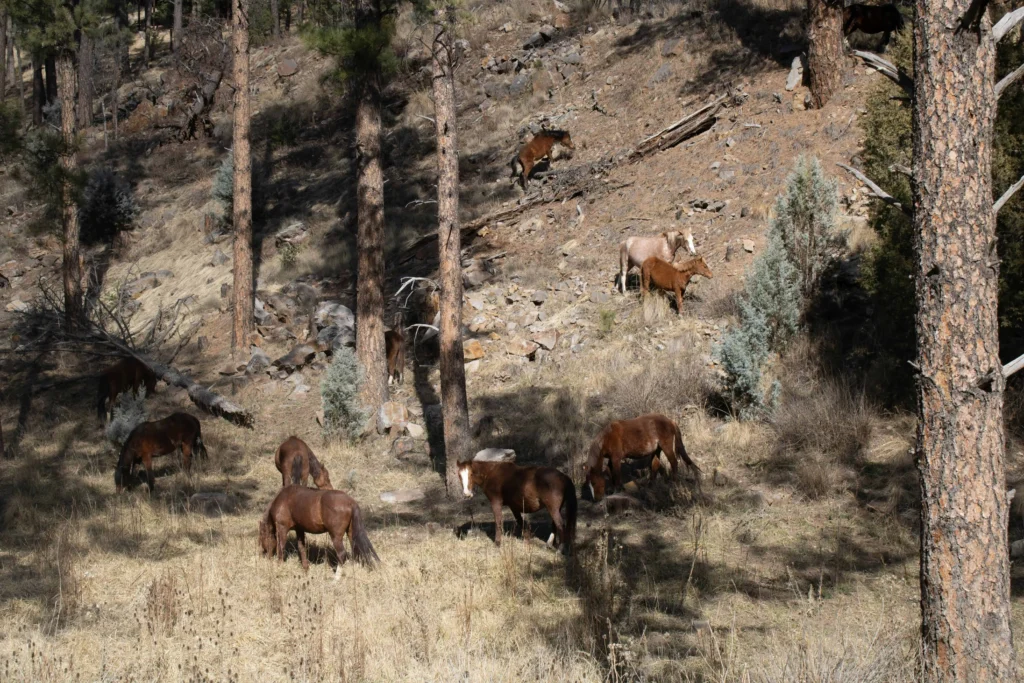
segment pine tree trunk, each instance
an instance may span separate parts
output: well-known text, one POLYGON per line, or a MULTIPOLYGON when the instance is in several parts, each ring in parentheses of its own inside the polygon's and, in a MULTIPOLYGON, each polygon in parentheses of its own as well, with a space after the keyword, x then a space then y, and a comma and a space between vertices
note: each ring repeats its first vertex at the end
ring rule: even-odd
POLYGON ((155 51, 154 39, 151 24, 152 20, 153 0, 145 0, 144 13, 144 61, 147 66, 152 58, 155 51))
POLYGON ((280 15, 279 0, 270 0, 270 7, 272 22, 272 36, 275 42, 280 39, 280 15))
POLYGON ((6 97, 8 67, 9 63, 8 56, 8 18, 6 10, 0 8, 0 102, 4 101, 6 97))
POLYGON ((19 98, 22 104, 22 110, 25 111, 26 102, 25 89, 23 75, 23 67, 21 59, 21 49, 17 47, 14 51, 16 68, 15 72, 19 98))
POLYGON ((999 355, 997 304, 999 278, 991 176, 992 133, 996 110, 994 83, 996 57, 988 16, 982 13, 980 30, 961 30, 960 22, 972 0, 916 0, 915 24, 914 203, 917 262, 916 282, 918 358, 918 461, 922 492, 922 530, 921 534, 922 680, 929 682, 968 681, 975 683, 1016 680, 1010 625, 1010 585, 1002 412, 1004 383, 999 355))
POLYGON ((52 104, 58 100, 58 77, 55 56, 52 54, 46 56, 45 61, 45 87, 46 85, 45 100, 46 104, 52 104))
POLYGON ((822 108, 840 88, 845 51, 843 45, 842 14, 842 5, 836 0, 809 0, 809 15, 810 24, 808 58, 808 67, 812 107, 822 108))
POLYGON ((78 122, 80 129, 85 130, 91 125, 92 121, 94 91, 93 80, 93 39, 83 31, 80 36, 78 70, 78 122))
POLYGON ((38 56, 34 56, 32 60, 33 90, 32 95, 33 99, 32 112, 34 126, 41 126, 43 122, 43 106, 45 102, 45 87, 44 83, 42 59, 38 56))
POLYGON ((432 75, 437 143, 438 167, 438 226, 440 290, 440 376, 446 467, 446 487, 450 498, 460 494, 457 462, 468 459, 470 447, 469 423, 462 337, 462 311, 463 291, 459 218, 459 179, 456 110, 452 56, 452 38, 445 9, 437 9, 434 13, 433 70, 432 75))
POLYGON ((174 0, 173 11, 172 44, 172 53, 177 54, 182 35, 183 9, 183 0, 174 0))
POLYGON ((304 0, 297 0, 297 9, 296 22, 300 29, 303 24, 304 20, 304 14, 305 4, 304 0))
POLYGON ((234 235, 233 294, 234 300, 232 342, 232 352, 237 357, 248 350, 249 338, 253 328, 254 315, 252 233, 252 207, 250 131, 249 55, 248 0, 233 0, 233 77, 235 87, 233 117, 233 160, 234 164, 233 193, 233 223, 234 235))
MULTIPOLYGON (((357 285, 357 334, 356 343, 357 357, 365 372, 365 378, 361 393, 364 406, 374 413, 387 399, 387 376, 383 316, 384 307, 383 286, 384 276, 383 247, 385 226, 381 150, 381 88, 379 72, 365 75, 360 85, 356 115, 357 215, 358 222, 357 237, 358 260, 357 285)), ((358 0, 355 15, 356 30, 379 30, 381 16, 379 2, 375 0, 358 0)))
POLYGON ((79 223, 75 189, 72 178, 78 171, 77 153, 75 149, 76 139, 76 121, 75 106, 77 73, 72 52, 63 50, 56 61, 61 112, 62 148, 59 160, 64 177, 62 191, 63 259, 63 283, 65 302, 65 322, 69 329, 77 324, 82 313, 82 277, 79 256, 79 223))

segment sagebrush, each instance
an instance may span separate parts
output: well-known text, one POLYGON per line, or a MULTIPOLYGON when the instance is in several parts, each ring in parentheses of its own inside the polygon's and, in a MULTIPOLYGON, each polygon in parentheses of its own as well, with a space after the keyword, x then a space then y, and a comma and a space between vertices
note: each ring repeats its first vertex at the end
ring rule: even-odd
POLYGON ((329 435, 345 435, 351 438, 358 434, 367 417, 359 398, 359 392, 365 376, 364 370, 359 363, 353 350, 343 346, 335 351, 331 362, 321 381, 322 408, 324 415, 324 430, 329 435))
POLYGON ((233 219, 234 177, 234 165, 233 150, 229 150, 222 161, 215 175, 211 192, 212 198, 221 204, 223 211, 222 221, 227 224, 231 224, 233 219))
POLYGON ((112 410, 112 417, 105 431, 106 438, 113 444, 119 447, 125 443, 134 428, 147 420, 147 412, 145 408, 146 389, 142 387, 136 392, 125 392, 119 395, 117 401, 112 410))

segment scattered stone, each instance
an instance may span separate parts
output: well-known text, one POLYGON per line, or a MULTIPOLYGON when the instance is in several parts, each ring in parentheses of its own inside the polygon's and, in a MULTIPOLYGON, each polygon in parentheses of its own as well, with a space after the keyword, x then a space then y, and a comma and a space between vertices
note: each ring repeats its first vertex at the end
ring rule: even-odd
POLYGON ((726 147, 730 148, 734 146, 735 146, 736 142, 734 138, 730 137, 728 137, 725 142, 726 147))
POLYGON ((481 364, 481 359, 476 359, 465 364, 465 372, 468 374, 474 374, 480 370, 481 364))
POLYGON ((496 448, 492 447, 483 449, 477 452, 473 458, 474 461, 493 462, 513 462, 516 457, 516 453, 513 449, 501 448, 496 448))
POLYGON ((740 215, 741 218, 745 218, 749 216, 751 212, 750 208, 745 206, 741 208, 740 215))
POLYGON ((716 200, 709 205, 708 208, 710 211, 719 212, 723 210, 727 206, 727 202, 720 200, 716 200))
POLYGON ((236 497, 228 493, 210 492, 199 492, 190 496, 188 503, 190 512, 199 513, 209 516, 219 516, 236 511, 238 507, 238 501, 236 497))
POLYGON ((608 292, 602 291, 591 291, 589 297, 591 302, 598 305, 602 305, 607 304, 610 300, 610 296, 608 292))
POLYGON ((272 321, 272 316, 265 310, 265 306, 263 302, 259 297, 254 297, 254 318, 258 325, 265 325, 272 321))
POLYGON ((157 287, 161 285, 163 281, 174 276, 173 272, 166 270, 159 270, 161 271, 143 273, 140 277, 125 286, 124 290, 126 294, 132 298, 138 298, 144 292, 157 287))
POLYGON ((546 41, 552 39, 555 35, 557 31, 553 25, 545 24, 539 29, 539 33, 544 37, 546 41))
POLYGON ((754 253, 755 244, 752 239, 744 239, 742 243, 743 249, 748 253, 754 253))
POLYGON ((468 301, 471 307, 478 311, 483 310, 485 302, 482 294, 476 293, 477 294, 472 294, 468 297, 468 301))
POLYGON ((377 418, 377 427, 378 433, 382 434, 397 425, 408 422, 409 416, 408 411, 403 403, 395 401, 390 401, 381 405, 378 411, 377 418))
POLYGON ((278 63, 277 70, 278 76, 283 77, 289 77, 295 75, 298 71, 298 64, 296 60, 287 58, 278 63))
POLYGON ((235 375, 236 373, 245 368, 245 364, 239 364, 233 361, 229 361, 218 371, 220 375, 229 376, 235 375))
POLYGON ((485 357, 486 354, 481 342, 475 339, 471 339, 464 344, 464 361, 474 361, 485 357))
POLYGON ((275 236, 275 245, 279 248, 286 244, 298 244, 304 242, 308 237, 308 228, 303 222, 296 222, 277 232, 275 236))
POLYGON ((210 261, 209 265, 216 267, 227 263, 231 260, 219 247, 215 251, 211 261, 210 261))
POLYGON ((425 498, 425 493, 422 489, 414 488, 408 489, 400 489, 395 491, 380 493, 380 501, 392 504, 397 504, 413 502, 425 498))
POLYGON ((7 312, 13 312, 24 313, 28 312, 30 308, 29 305, 22 301, 16 299, 9 302, 8 303, 5 308, 7 312))
POLYGON ((794 93, 792 100, 792 105, 793 111, 802 111, 806 110, 805 97, 803 93, 794 93))
POLYGON ((409 421, 405 426, 406 431, 409 436, 415 439, 422 440, 426 436, 425 428, 418 424, 409 421))
POLYGON ((286 355, 273 361, 273 365, 285 371, 292 372, 305 366, 315 358, 316 350, 312 346, 301 344, 296 346, 286 355))
POLYGON ((787 91, 792 91, 803 82, 803 67, 801 58, 798 56, 793 59, 790 72, 787 78, 785 89, 787 91))
POLYGON ((722 169, 718 174, 719 179, 725 181, 733 180, 736 176, 736 171, 731 169, 722 169))
POLYGON ((533 336, 532 340, 546 350, 550 350, 554 349, 558 341, 559 335, 557 330, 551 329, 538 333, 533 336))
POLYGON ((539 347, 537 343, 521 339, 509 341, 506 348, 508 354, 528 358, 533 356, 539 347))
POLYGON ((517 97, 525 92, 532 87, 532 78, 530 74, 525 72, 519 74, 508 87, 509 93, 512 97, 517 97))
POLYGON ((661 56, 665 58, 676 56, 680 53, 680 40, 677 38, 670 38, 665 41, 662 48, 661 56))
POLYGON ((538 290, 533 293, 531 297, 532 302, 537 305, 541 305, 547 300, 548 296, 547 292, 543 290, 538 290))
POLYGON ((649 85, 659 84, 671 78, 672 74, 672 70, 669 64, 662 64, 651 78, 649 82, 649 85))
POLYGON ((711 164, 709 168, 713 171, 717 171, 719 170, 721 166, 721 162, 717 161, 716 161, 711 164))
POLYGON ((196 344, 197 348, 200 353, 206 350, 209 346, 209 342, 207 336, 201 336, 197 338, 196 344))
POLYGON ((250 376, 261 373, 271 366, 272 362, 270 358, 263 350, 256 346, 251 346, 251 356, 249 361, 245 367, 245 374, 250 376))
POLYGON ((351 327, 354 331, 355 325, 355 317, 351 309, 336 301, 324 301, 319 304, 315 313, 315 321, 318 327, 322 328, 331 325, 335 325, 340 328, 351 327))

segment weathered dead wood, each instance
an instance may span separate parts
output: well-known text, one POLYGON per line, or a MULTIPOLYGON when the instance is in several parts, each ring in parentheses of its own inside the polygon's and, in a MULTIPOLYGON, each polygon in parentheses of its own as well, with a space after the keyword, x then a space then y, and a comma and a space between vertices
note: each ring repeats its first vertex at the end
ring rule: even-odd
POLYGON ((1024 186, 1024 175, 1019 180, 1008 188, 993 205, 993 211, 997 214, 1003 207, 1007 201, 1012 198, 1014 194, 1024 186))
POLYGON ((904 205, 887 193, 860 171, 847 165, 840 163, 836 164, 851 174, 865 185, 872 193, 877 198, 897 208, 910 218, 913 214, 911 208, 904 205))
POLYGON ((717 115, 727 97, 721 96, 711 102, 685 116, 667 127, 643 140, 629 153, 628 158, 630 162, 635 162, 652 153, 670 148, 711 128, 717 120, 717 115))
POLYGON ((1024 6, 1005 14, 995 25, 992 31, 994 40, 998 42, 1018 24, 1024 19, 1024 6))
POLYGON ((995 89, 996 97, 1000 98, 1004 91, 1024 75, 1024 63, 1015 70, 1007 75, 996 84, 995 89))
POLYGON ((903 71, 887 60, 873 53, 853 49, 852 54, 860 58, 901 87, 908 95, 912 95, 914 88, 913 79, 903 71))
POLYGON ((1009 377, 1024 367, 1024 355, 1022 355, 1009 362, 1002 367, 1002 373, 1005 379, 1009 377))

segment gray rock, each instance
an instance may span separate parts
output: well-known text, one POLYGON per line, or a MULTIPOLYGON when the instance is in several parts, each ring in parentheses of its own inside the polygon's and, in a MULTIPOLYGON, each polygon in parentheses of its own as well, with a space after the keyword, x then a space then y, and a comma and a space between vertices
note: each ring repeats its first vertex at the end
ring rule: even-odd
POLYGON ((554 349, 557 344, 559 335, 557 330, 552 329, 541 332, 533 336, 532 340, 541 346, 543 349, 550 350, 554 349))
POLYGON ((680 40, 677 38, 670 38, 665 41, 662 48, 661 55, 666 58, 678 55, 679 53, 680 40))
POLYGON ((408 422, 409 416, 408 411, 404 404, 394 401, 390 401, 381 405, 377 414, 377 432, 382 434, 394 427, 400 424, 408 422))
POLYGON ((556 33, 556 29, 554 26, 547 24, 541 26, 539 32, 546 40, 550 40, 554 37, 556 33))
POLYGON ((672 70, 669 64, 663 64, 655 73, 652 77, 649 82, 650 85, 661 83, 672 77, 672 70))
POLYGON ((425 428, 418 424, 409 421, 405 426, 407 434, 414 439, 422 440, 426 436, 425 428))
POLYGON ((610 300, 610 296, 608 292, 602 291, 593 291, 589 294, 590 301, 598 305, 602 305, 607 304, 610 300))
POLYGON ((532 302, 537 305, 541 305, 547 300, 548 296, 547 292, 542 290, 538 290, 533 293, 531 297, 532 302))
POLYGON ((543 34, 539 32, 532 34, 523 42, 522 47, 524 49, 531 49, 543 45, 547 40, 543 34))
POLYGON ((24 313, 28 312, 30 308, 29 305, 22 301, 16 299, 9 302, 4 308, 9 312, 13 312, 24 313))
POLYGON ((227 283, 222 283, 220 291, 220 297, 226 300, 230 299, 233 290, 233 286, 227 283))
POLYGON ((215 251, 210 264, 215 267, 222 265, 229 262, 231 260, 221 249, 217 248, 215 251))
POLYGON ((343 348, 351 348, 355 346, 355 330, 351 328, 341 328, 335 337, 330 347, 332 354, 337 352, 343 348))
POLYGON ((517 76, 509 86, 509 94, 515 98, 530 89, 532 84, 532 77, 527 73, 522 73, 517 76))
POLYGON ((298 63, 293 59, 287 58, 278 63, 277 70, 278 76, 283 77, 289 77, 295 75, 298 71, 298 63))
POLYGON ((251 349, 251 356, 249 361, 244 368, 247 375, 254 375, 263 372, 272 365, 270 357, 259 347, 253 346, 251 349))
POLYGON ((726 201, 716 200, 709 205, 708 209, 715 212, 719 212, 724 209, 727 205, 726 201))
POLYGON ((565 64, 579 65, 582 64, 582 58, 580 54, 576 52, 572 52, 567 54, 560 57, 561 62, 565 64))
POLYGON ((308 237, 308 230, 306 225, 300 221, 292 224, 276 233, 275 238, 275 245, 279 248, 285 244, 298 244, 304 242, 308 237))
POLYGON ((335 325, 340 329, 349 328, 355 329, 355 317, 351 309, 337 301, 325 301, 320 303, 315 312, 315 322, 319 328, 335 325))
POLYGON ((274 361, 273 365, 283 370, 291 372, 303 367, 312 361, 315 357, 316 353, 316 349, 308 345, 302 344, 293 348, 289 353, 274 361))
POLYGON ((513 462, 516 457, 516 453, 513 449, 497 448, 492 448, 481 449, 473 457, 473 461, 494 462, 513 462))
POLYGON ((259 325, 266 325, 272 320, 272 316, 265 310, 265 306, 263 302, 259 297, 254 297, 254 318, 259 325))
POLYGON ((400 489, 395 491, 380 493, 380 501, 392 504, 397 504, 413 502, 425 498, 425 493, 422 489, 414 488, 408 489, 400 489))
POLYGON ((802 83, 803 77, 803 67, 801 58, 798 56, 793 59, 790 72, 787 78, 785 89, 787 91, 793 91, 796 87, 802 83))
POLYGON ((516 339, 509 342, 506 347, 507 354, 529 358, 533 356, 539 348, 538 344, 534 342, 521 339, 516 339))

